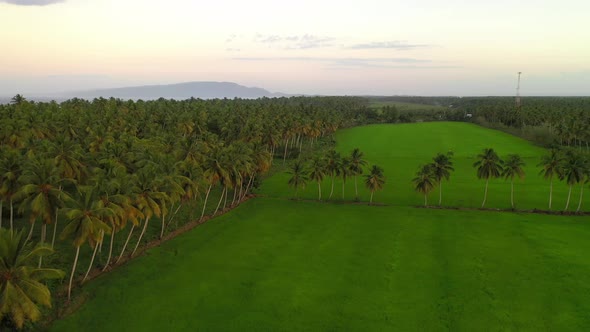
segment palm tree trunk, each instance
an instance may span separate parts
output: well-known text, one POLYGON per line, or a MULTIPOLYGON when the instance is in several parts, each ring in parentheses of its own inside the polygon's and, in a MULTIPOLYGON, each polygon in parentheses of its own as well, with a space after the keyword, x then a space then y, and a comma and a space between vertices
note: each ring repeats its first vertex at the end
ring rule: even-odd
MULTIPOLYGON (((84 283, 88 276, 93 266, 93 263, 100 244, 101 243, 96 243, 95 246, 91 259, 91 260, 85 275, 82 281, 82 283, 84 283)), ((102 243, 102 240, 101 241, 102 243)))
POLYGON ((31 224, 31 228, 27 237, 27 242, 31 240, 35 224, 34 220, 31 224))
POLYGON ((71 298, 71 291, 73 279, 77 263, 79 255, 80 247, 81 246, 77 246, 76 249, 76 253, 72 269, 69 282, 68 289, 68 302, 71 298))
POLYGON ((283 165, 285 164, 287 152, 288 144, 289 140, 287 139, 285 143, 285 146, 283 160, 283 165))
POLYGON ((372 190, 371 193, 370 199, 370 203, 369 204, 371 205, 373 200, 374 190, 372 190))
POLYGON ((149 218, 146 218, 144 225, 143 229, 142 227, 142 232, 141 232, 138 240, 134 249, 131 254, 132 258, 138 248, 140 243, 141 243, 142 238, 145 233, 146 230, 149 223, 149 218))
MULTIPOLYGON (((41 238, 41 239, 40 243, 43 244, 45 243, 46 233, 46 225, 44 222, 42 225, 41 238)), ((42 264, 43 257, 41 254, 39 257, 38 268, 41 268, 42 264)))
POLYGON ((303 142, 303 139, 300 139, 299 146, 299 153, 301 154, 303 142))
MULTIPOLYGON (((233 206, 236 200, 237 194, 238 194, 238 190, 235 189, 237 188, 234 188, 233 197, 232 201, 230 205, 231 206, 233 206)), ((242 186, 240 183, 240 191, 242 190, 242 186)))
POLYGON ((114 263, 116 264, 120 261, 123 256, 124 253, 130 239, 133 233, 135 227, 134 223, 132 226, 129 234, 118 258, 116 262, 114 263))
POLYGON ((250 178, 242 196, 240 199, 241 200, 242 200, 246 197, 248 193, 251 188, 255 175, 251 175, 250 178))
POLYGON ((581 208, 583 195, 584 184, 582 183, 581 189, 580 193, 579 202, 576 212, 579 212, 581 208))
POLYGON ((110 263, 110 262, 112 255, 114 239, 116 233, 115 231, 115 227, 114 223, 111 223, 111 227, 112 231, 110 241, 108 257, 104 267, 103 270, 104 271, 106 270, 110 263))
POLYGON ((488 187, 489 179, 486 179, 486 182, 484 194, 484 198, 482 204, 482 208, 484 207, 486 202, 487 196, 488 187))
POLYGON ((46 239, 46 235, 47 223, 46 225, 43 221, 42 225, 41 236, 40 243, 43 244, 44 244, 46 239))
POLYGON ((514 191, 513 180, 511 180, 511 206, 513 210, 514 208, 514 191))
POLYGON ((225 192, 225 197, 224 202, 223 209, 224 211, 227 205, 227 201, 228 191, 226 187, 225 192))
POLYGON ((321 183, 322 182, 318 181, 318 190, 319 196, 318 200, 321 201, 321 183))
POLYGON ((355 174, 354 178, 355 188, 355 199, 358 200, 358 190, 357 181, 357 177, 355 174))
POLYGON ((334 185, 334 179, 335 175, 332 175, 331 189, 329 197, 330 200, 332 196, 333 195, 334 185))
POLYGON ((441 206, 442 204, 442 179, 439 184, 439 201, 438 205, 441 206))
POLYGON ((296 199, 298 198, 298 190, 299 186, 296 186, 295 200, 296 199))
MULTIPOLYGON (((13 233, 13 202, 11 197, 10 202, 10 213, 9 218, 11 234, 13 233)), ((29 238, 30 240, 30 236, 29 234, 29 238)))
POLYGON ((344 201, 345 195, 345 183, 343 179, 342 188, 342 198, 344 201))
POLYGON ((184 204, 180 203, 179 203, 178 207, 176 209, 169 220, 167 226, 166 224, 166 228, 167 228, 175 217, 179 210, 182 206, 184 204))
POLYGON ((221 205, 221 203, 223 199, 225 192, 226 189, 225 186, 222 192, 221 196, 215 211, 214 211, 213 215, 214 217, 217 213, 221 205))
POLYGON ((424 194, 424 206, 426 207, 428 205, 427 198, 427 194, 424 194))
POLYGON ((553 183, 553 178, 551 177, 550 181, 550 185, 549 202, 549 210, 551 210, 552 206, 552 199, 553 183))
POLYGON ((161 233, 159 238, 162 239, 164 234, 166 224, 165 223, 165 218, 166 214, 163 213, 162 216, 162 220, 161 233))
POLYGON ((210 184, 209 188, 208 188, 204 202, 204 203, 201 216, 199 220, 199 221, 203 219, 205 212, 206 207, 208 198, 212 187, 212 184, 210 184))
POLYGON ((568 196, 565 208, 565 211, 567 211, 569 206, 570 200, 572 190, 572 186, 574 185, 570 185, 569 188, 568 196))
POLYGON ((53 250, 54 246, 58 222, 58 208, 56 208, 55 218, 54 225, 53 233, 52 238, 51 247, 53 250))

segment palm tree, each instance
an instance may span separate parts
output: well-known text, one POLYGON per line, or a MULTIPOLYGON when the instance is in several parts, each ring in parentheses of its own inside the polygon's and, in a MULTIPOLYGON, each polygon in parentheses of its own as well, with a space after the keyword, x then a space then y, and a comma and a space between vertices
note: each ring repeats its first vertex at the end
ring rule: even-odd
POLYGON ((365 185, 371 192, 370 200, 369 204, 372 204, 374 192, 382 189, 385 183, 385 178, 383 173, 383 169, 377 166, 378 165, 373 165, 370 170, 369 174, 366 175, 365 180, 365 185))
POLYGON ((318 182, 318 194, 319 194, 318 198, 321 202, 321 195, 322 193, 321 188, 321 184, 326 174, 326 164, 324 159, 318 156, 312 159, 309 171, 310 172, 309 177, 312 180, 318 182))
POLYGON ((448 181, 450 177, 450 172, 454 171, 452 159, 453 154, 451 151, 446 154, 439 153, 433 158, 433 162, 431 164, 432 171, 437 184, 439 185, 439 201, 438 205, 441 206, 442 202, 442 180, 445 179, 448 181))
POLYGON ((17 105, 19 105, 26 101, 26 98, 20 94, 18 94, 11 98, 11 103, 17 105))
POLYGON ((562 167, 563 173, 562 179, 563 178, 569 186, 568 196, 565 208, 565 211, 568 211, 571 195, 573 185, 577 184, 583 181, 584 176, 586 168, 586 163, 585 159, 582 154, 572 150, 567 151, 562 167))
POLYGON ((357 200, 359 199, 358 195, 357 176, 363 174, 363 167, 367 165, 367 161, 363 159, 364 155, 357 147, 352 152, 350 158, 350 163, 349 168, 350 174, 354 176, 355 188, 355 199, 357 200))
MULTIPOLYGON (((217 184, 217 182, 222 181, 227 181, 229 177, 229 172, 226 167, 226 158, 224 153, 224 149, 219 145, 215 145, 213 149, 210 154, 205 161, 204 168, 204 175, 206 180, 209 185, 206 193, 201 216, 199 220, 202 220, 204 216, 206 208, 209 195, 213 186, 217 184)), ((221 197, 223 199, 223 191, 221 197)))
POLYGON ((429 193, 433 190, 436 184, 436 179, 434 174, 433 169, 431 164, 427 164, 420 167, 419 171, 416 173, 416 177, 412 180, 415 186, 415 190, 423 194, 424 196, 424 206, 428 205, 427 197, 429 193))
POLYGON ((68 301, 71 297, 71 288, 78 260, 80 248, 87 241, 94 250, 90 266, 92 266, 97 247, 102 240, 105 233, 107 234, 111 233, 111 229, 105 221, 116 213, 111 209, 102 206, 102 202, 96 194, 95 188, 91 187, 80 187, 80 197, 76 200, 72 200, 72 207, 68 207, 64 209, 65 215, 70 222, 63 230, 61 236, 62 239, 73 238, 73 244, 76 248, 76 252, 70 276, 68 287, 68 301))
POLYGON ((543 169, 539 173, 546 179, 550 179, 549 205, 549 210, 551 210, 552 206, 553 179, 555 175, 560 179, 563 175, 562 167, 563 163, 563 157, 559 150, 555 149, 552 149, 549 154, 542 157, 541 162, 537 165, 543 169))
POLYGON ((144 167, 138 174, 137 185, 139 189, 139 193, 136 198, 136 206, 141 211, 145 218, 143 227, 135 247, 131 254, 132 257, 138 248, 147 229, 150 220, 152 216, 162 217, 162 213, 166 213, 166 203, 169 198, 164 192, 160 191, 161 183, 155 171, 150 167, 144 167))
POLYGON ((503 162, 492 148, 485 148, 482 153, 477 156, 478 160, 472 165, 477 168, 477 177, 480 179, 485 179, 486 181, 485 189, 484 194, 484 198, 482 204, 482 208, 484 207, 487 199, 487 195, 489 180, 491 178, 497 178, 501 175, 502 171, 502 166, 503 162))
POLYGON ((10 211, 9 220, 10 230, 13 231, 14 207, 14 196, 20 189, 20 185, 18 181, 22 173, 22 163, 23 159, 21 155, 18 151, 10 149, 0 160, 0 226, 1 228, 2 213, 3 211, 2 206, 5 201, 8 202, 10 211))
POLYGON ((516 154, 509 154, 505 160, 503 169, 501 175, 506 179, 511 179, 511 206, 514 210, 514 178, 517 177, 521 179, 524 178, 525 174, 523 168, 525 164, 521 157, 516 154))
MULTIPOLYGON (((22 201, 19 211, 23 212, 28 209, 30 216, 29 220, 31 224, 31 228, 28 237, 28 241, 31 237, 33 232, 34 224, 37 219, 41 219, 42 223, 41 237, 40 242, 45 243, 47 232, 47 225, 53 224, 58 209, 63 206, 65 201, 71 200, 71 198, 67 193, 60 189, 62 182, 57 173, 52 160, 46 159, 42 160, 34 159, 19 180, 23 185, 19 192, 14 196, 18 199, 22 201)), ((40 256, 39 267, 41 266, 42 260, 40 256)))
POLYGON ((336 176, 340 174, 341 166, 340 168, 341 161, 341 157, 339 153, 338 153, 334 150, 329 150, 326 156, 327 163, 326 164, 327 175, 328 173, 331 177, 331 189, 329 197, 329 199, 331 198, 333 194, 334 184, 334 180, 336 176))
POLYGON ((303 164, 299 161, 295 161, 291 168, 288 172, 292 177, 287 181, 289 185, 295 188, 296 192, 295 193, 295 198, 299 197, 298 196, 298 191, 300 186, 304 188, 308 179, 303 164))
POLYGON ((52 253, 52 249, 46 245, 40 244, 33 248, 27 247, 27 242, 22 230, 13 234, 12 230, 0 229, 0 322, 4 321, 5 318, 12 321, 16 328, 21 329, 26 320, 37 321, 41 315, 38 305, 51 307, 51 294, 44 281, 48 279, 56 279, 63 278, 64 273, 58 269, 37 268, 33 265, 36 258, 52 253))

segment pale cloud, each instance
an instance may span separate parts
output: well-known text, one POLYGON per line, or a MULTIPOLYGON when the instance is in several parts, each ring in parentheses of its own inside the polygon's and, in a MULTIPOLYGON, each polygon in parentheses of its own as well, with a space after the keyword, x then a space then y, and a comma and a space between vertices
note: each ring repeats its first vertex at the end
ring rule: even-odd
POLYGON ((268 47, 289 50, 298 50, 320 48, 331 47, 336 38, 324 36, 319 36, 311 34, 294 35, 284 36, 273 34, 269 35, 261 34, 256 34, 253 40, 255 43, 268 45, 268 47))
POLYGON ((327 57, 234 57, 233 60, 240 61, 265 62, 279 61, 284 62, 314 62, 327 64, 329 68, 340 68, 344 67, 353 68, 386 68, 409 69, 439 69, 460 68, 459 66, 451 65, 442 65, 434 64, 432 60, 411 58, 379 58, 375 57, 361 58, 349 58, 327 57))
POLYGON ((0 2, 3 2, 16 5, 25 6, 43 6, 60 3, 67 1, 65 0, 0 0, 0 2))
POLYGON ((413 44, 406 41, 386 41, 382 42, 373 42, 356 44, 347 48, 354 49, 387 49, 406 50, 420 48, 426 48, 431 47, 434 45, 424 44, 413 44))

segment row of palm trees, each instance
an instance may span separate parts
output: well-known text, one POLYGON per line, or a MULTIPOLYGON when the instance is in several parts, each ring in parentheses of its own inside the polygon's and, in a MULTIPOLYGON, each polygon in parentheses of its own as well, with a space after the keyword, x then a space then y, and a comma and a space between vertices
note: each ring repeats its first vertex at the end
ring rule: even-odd
POLYGON ((427 206, 428 202, 427 196, 438 184, 439 188, 439 207, 442 203, 442 181, 450 179, 451 172, 454 171, 452 158, 454 154, 450 151, 445 154, 439 153, 435 156, 431 162, 421 166, 416 174, 415 178, 412 180, 415 186, 415 190, 423 194, 424 196, 424 205, 427 206))
MULTIPOLYGON (((581 185, 579 200, 576 212, 580 211, 582 204, 584 185, 590 182, 590 159, 587 153, 570 149, 551 149, 548 154, 542 157, 541 161, 537 166, 541 167, 540 175, 550 181, 548 209, 552 210, 553 190, 553 182, 555 178, 566 183, 569 187, 567 199, 564 211, 569 209, 573 186, 581 185)), ((477 178, 485 180, 484 196, 481 207, 486 207, 489 179, 502 178, 510 181, 511 188, 510 193, 511 207, 515 208, 514 195, 514 180, 525 178, 525 162, 519 154, 509 154, 503 159, 491 148, 487 148, 477 155, 477 159, 473 165, 476 169, 477 178)), ((424 194, 424 206, 428 205, 427 196, 435 187, 439 185, 439 207, 442 203, 442 180, 449 180, 451 172, 454 171, 452 160, 452 153, 443 154, 439 152, 430 163, 420 166, 413 181, 416 191, 424 194)))
MULTIPOLYGON (((289 185, 295 188, 295 196, 297 199, 299 189, 305 187, 308 181, 315 181, 318 185, 318 200, 322 200, 322 193, 321 184, 326 177, 331 178, 331 187, 328 199, 332 198, 334 191, 334 184, 336 176, 342 179, 342 199, 345 199, 345 190, 346 180, 351 177, 354 179, 355 195, 355 200, 359 200, 357 177, 363 174, 367 162, 364 158, 364 154, 356 147, 349 156, 344 156, 332 149, 327 152, 325 156, 316 156, 305 162, 298 160, 293 163, 288 173, 290 177, 288 181, 289 185)), ((382 189, 385 183, 385 178, 383 173, 383 169, 374 164, 370 169, 369 174, 365 175, 365 186, 371 191, 370 204, 372 204, 374 192, 382 189)))

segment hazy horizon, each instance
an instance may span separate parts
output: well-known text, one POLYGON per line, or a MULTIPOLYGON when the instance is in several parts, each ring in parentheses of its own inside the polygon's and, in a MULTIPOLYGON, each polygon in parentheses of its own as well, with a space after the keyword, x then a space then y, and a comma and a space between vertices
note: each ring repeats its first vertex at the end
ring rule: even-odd
POLYGON ((4 46, 0 56, 0 96, 19 94, 39 95, 95 89, 167 84, 197 81, 234 82, 245 86, 292 94, 355 95, 442 95, 471 96, 514 95, 518 71, 523 72, 521 95, 590 95, 590 47, 586 42, 590 25, 585 16, 590 10, 590 3, 583 1, 522 1, 517 4, 506 0, 484 3, 461 0, 446 1, 422 0, 410 2, 393 1, 317 2, 305 0, 289 6, 282 2, 259 0, 247 2, 223 0, 204 4, 186 0, 157 1, 152 0, 0 0, 0 43, 4 46))

